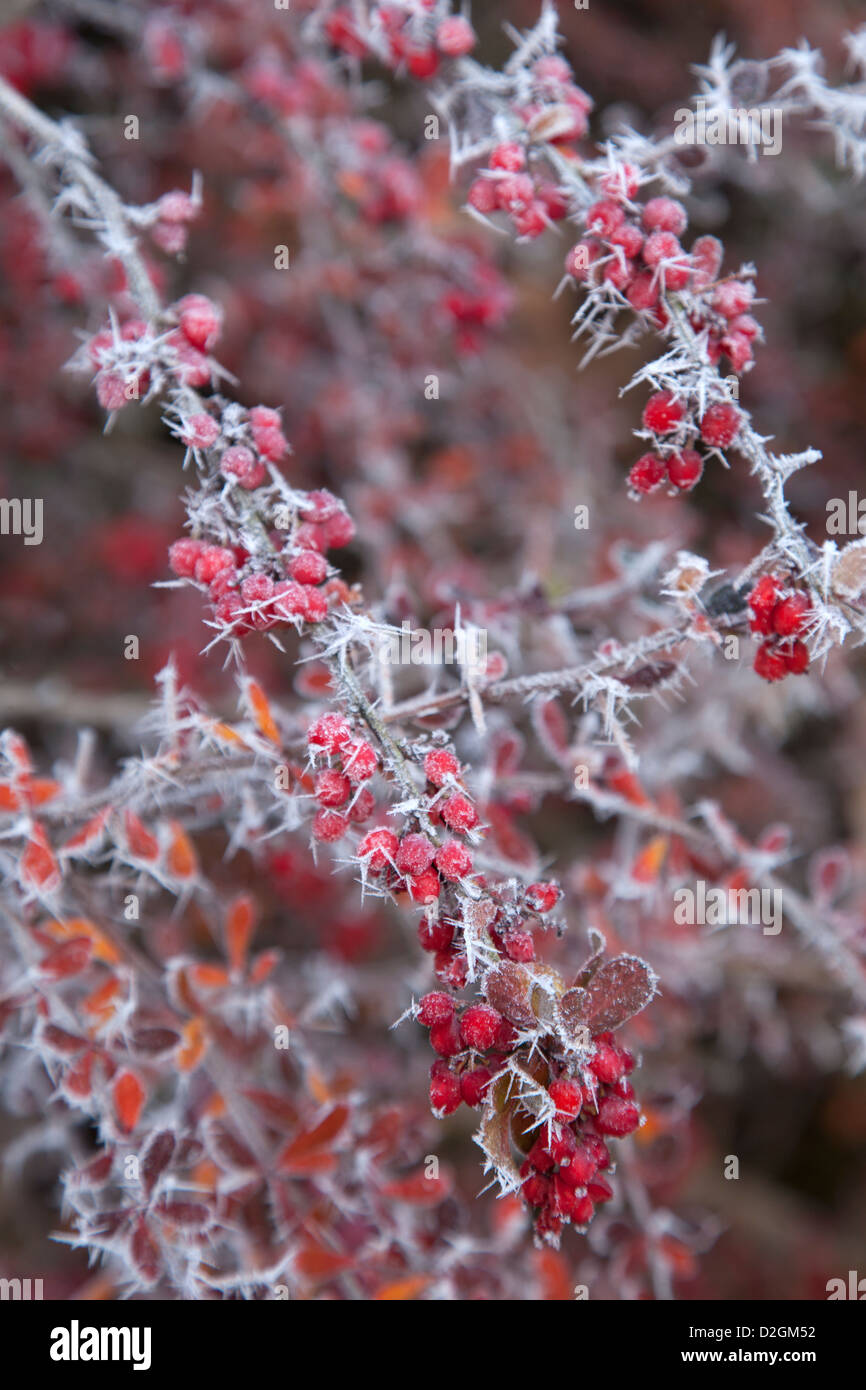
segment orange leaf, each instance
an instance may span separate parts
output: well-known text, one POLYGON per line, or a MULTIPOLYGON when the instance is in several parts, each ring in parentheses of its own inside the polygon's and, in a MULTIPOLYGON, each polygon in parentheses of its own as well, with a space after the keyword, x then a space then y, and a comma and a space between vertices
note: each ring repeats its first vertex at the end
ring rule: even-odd
POLYGON ((654 837, 644 848, 637 857, 632 867, 631 876, 635 881, 643 883, 650 883, 657 880, 668 849, 668 838, 662 834, 654 837))
POLYGON ((353 1260, 316 1244, 310 1244, 299 1252, 295 1258, 295 1267, 298 1273, 312 1279, 326 1279, 352 1266, 353 1260))
POLYGON ((568 1273, 568 1267, 561 1254, 552 1250, 536 1252, 534 1259, 542 1291, 542 1296, 545 1301, 570 1301, 572 1294, 571 1284, 568 1273))
POLYGON ((197 857, 192 843, 179 823, 172 821, 171 826, 173 837, 167 856, 167 865, 172 874, 179 878, 193 877, 197 872, 198 866, 197 857))
POLYGON ((245 748, 247 745, 239 733, 229 725, 222 722, 215 722, 208 727, 212 733, 224 741, 237 744, 245 748))
POLYGON ((29 782, 27 790, 27 798, 30 804, 36 806, 42 805, 53 799, 61 789, 61 784, 55 780, 35 778, 29 782))
POLYGON ((280 955, 277 950, 271 949, 260 953, 255 957, 250 974, 251 982, 257 984, 262 982, 273 970, 279 961, 280 955))
POLYGON ((255 681, 249 681, 247 688, 247 694, 252 710, 255 721, 260 731, 265 737, 278 746, 281 742, 279 732, 272 716, 268 702, 260 686, 255 681))
POLYGON ((226 924, 226 934, 229 960, 234 971, 239 972, 243 969, 249 944, 255 925, 255 903, 249 894, 242 894, 236 898, 229 908, 226 924))
POLYGON ((381 1188, 384 1196, 415 1205, 436 1205, 445 1199, 451 1189, 451 1181, 445 1177, 427 1177, 425 1171, 421 1170, 407 1177, 387 1183, 381 1188))
POLYGON ((113 1010, 107 1010, 107 1006, 120 990, 121 982, 115 977, 111 977, 101 986, 84 999, 82 1006, 83 1010, 89 1014, 111 1014, 113 1010))
POLYGON ((99 839, 107 818, 107 811, 102 811, 92 818, 61 847, 61 853, 69 854, 82 850, 87 850, 99 839))
POLYGON ((50 934, 58 939, 65 939, 78 936, 86 936, 92 942, 93 956, 107 964, 118 964, 122 958, 120 952, 96 925, 87 919, 74 918, 47 924, 46 929, 50 934))
POLYGON ((348 1119, 349 1107, 341 1104, 334 1107, 322 1121, 311 1130, 303 1132, 290 1142, 280 1157, 278 1165, 280 1168, 293 1166, 318 1150, 325 1148, 340 1132, 348 1119))
POLYGON ((415 1275, 396 1281, 384 1286, 375 1296, 376 1301, 406 1301, 414 1298, 426 1288, 431 1281, 429 1276, 421 1275, 415 1275))
POLYGON ((58 865, 44 830, 39 823, 35 823, 28 843, 21 860, 21 875, 23 882, 48 891, 58 886, 61 877, 58 865))
POLYGON ((175 1061, 177 1066, 181 1071, 188 1072, 194 1070, 204 1053, 207 1041, 204 1022, 201 1017, 195 1017, 187 1022, 183 1028, 183 1041, 175 1054, 175 1061))
POLYGON ((116 1081, 113 1088, 115 1110, 121 1127, 128 1133, 134 1129, 139 1119, 145 1098, 145 1093, 141 1084, 132 1072, 123 1072, 116 1081))
POLYGON ((192 967, 190 972, 196 984, 208 988, 224 988, 229 982, 229 977, 224 967, 210 964, 199 964, 192 967))
POLYGON ((131 810, 126 810, 124 817, 124 829, 129 850, 137 858, 148 860, 156 858, 159 852, 159 846, 156 838, 147 831, 141 821, 131 810))

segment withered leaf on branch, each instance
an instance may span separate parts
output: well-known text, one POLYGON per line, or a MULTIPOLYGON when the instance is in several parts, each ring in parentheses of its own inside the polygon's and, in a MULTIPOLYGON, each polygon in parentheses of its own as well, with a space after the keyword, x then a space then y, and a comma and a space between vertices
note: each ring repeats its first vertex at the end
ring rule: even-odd
POLYGON ((622 955, 605 962, 593 972, 586 988, 573 988, 564 995, 559 1004, 560 1017, 568 1032, 574 1034, 582 1027, 588 1027, 592 1035, 617 1028, 644 1008, 656 992, 658 978, 646 962, 637 957, 622 955))
POLYGON ((529 972, 521 965, 506 961, 493 968, 485 977, 485 992, 489 1003, 517 1027, 532 1027, 537 1023, 531 1002, 533 979, 529 972))

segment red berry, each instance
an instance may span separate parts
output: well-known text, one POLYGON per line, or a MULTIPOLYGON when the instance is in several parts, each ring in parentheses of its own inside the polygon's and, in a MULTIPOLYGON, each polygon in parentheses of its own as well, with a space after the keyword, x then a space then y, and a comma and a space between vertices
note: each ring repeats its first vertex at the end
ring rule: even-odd
POLYGON ((600 1082, 612 1084, 619 1080, 624 1072, 624 1062, 618 1049, 605 1042, 599 1042, 596 1046, 596 1051, 590 1063, 590 1069, 600 1082))
POLYGON ((786 668, 789 673, 797 675, 802 674, 807 670, 810 658, 808 649, 804 643, 796 639, 790 645, 783 643, 781 649, 786 668))
POLYGON ((584 241, 575 245, 568 253, 565 260, 565 272, 580 283, 587 279, 589 268, 598 258, 600 253, 597 244, 584 241))
MULTIPOLYGON (((423 950, 438 953, 444 957, 453 940, 454 932, 453 924, 444 918, 440 917, 431 921, 425 918, 418 924, 417 931, 419 942, 423 950)), ((439 975, 440 963, 437 955, 436 970, 439 975)), ((457 987, 461 987, 449 978, 447 982, 452 983, 457 987)), ((442 963, 443 967, 448 963, 443 958, 442 963)))
POLYGON ((533 1173, 523 1182, 521 1190, 524 1198, 528 1205, 532 1207, 543 1208, 548 1204, 551 1187, 551 1180, 538 1173, 533 1173))
POLYGON ((642 419, 645 428, 657 434, 665 434, 674 430, 684 417, 685 407, 682 402, 677 400, 670 390, 663 390, 651 396, 644 409, 642 419))
POLYGON ((589 232, 602 238, 606 239, 624 222, 624 213, 619 204, 611 200, 602 200, 592 205, 586 215, 586 227, 589 232))
POLYGON ((504 940, 504 946, 505 952, 509 959, 520 962, 527 962, 535 958, 535 941, 530 931, 513 930, 508 933, 504 940))
POLYGON ((485 215, 493 213, 498 208, 497 189, 496 182, 491 179, 478 178, 470 186, 467 197, 468 204, 477 211, 485 215))
POLYGON ((221 329, 222 315, 218 306, 204 296, 195 294, 184 296, 176 307, 180 312, 179 321, 181 330, 189 342, 199 350, 207 351, 216 344, 221 329))
POLYGON ((248 448, 238 445, 225 450, 220 459, 220 469, 224 476, 236 479, 241 486, 249 490, 260 486, 267 476, 267 471, 248 448))
POLYGON ((328 711, 313 722, 307 732, 307 741, 311 748, 320 749, 327 753, 334 754, 340 751, 351 740, 351 725, 342 715, 328 711))
POLYGON ((288 443, 281 429, 263 429, 253 426, 252 431, 253 439, 258 453, 264 458, 276 463, 283 458, 288 449, 288 443))
POLYGON ((429 868, 417 875, 407 876, 407 886, 412 900, 421 905, 427 905, 437 899, 441 892, 441 882, 434 868, 429 868))
POLYGON ((378 759, 375 749, 367 740, 355 740, 347 745, 342 752, 343 769, 350 781, 357 784, 366 780, 373 776, 378 766, 378 759))
POLYGON ((572 1187, 584 1187, 589 1180, 595 1173, 599 1165, 591 1150, 585 1143, 580 1143, 571 1155, 567 1164, 562 1166, 560 1170, 560 1175, 565 1182, 572 1187))
POLYGON ((195 579, 202 583, 209 585, 220 571, 228 568, 235 569, 235 556, 230 550, 217 546, 204 546, 196 563, 195 570, 195 579))
POLYGON ((241 596, 245 603, 251 604, 265 602, 273 596, 274 586, 270 577, 264 574, 254 574, 243 579, 240 590, 241 596))
POLYGON ((548 224, 543 204, 539 201, 535 201, 524 210, 512 210, 512 217, 518 237, 533 239, 543 233, 548 224))
POLYGON ((625 255, 631 259, 636 258, 641 252, 644 242, 644 238, 640 230, 633 223, 625 222, 615 229, 609 238, 611 245, 621 247, 625 255))
POLYGON ((436 32, 436 43, 442 53, 450 57, 461 57, 470 52, 476 43, 476 34, 468 20, 462 16, 451 16, 440 23, 436 32))
POLYGON ((712 447, 725 448, 731 444, 738 434, 742 419, 740 411, 731 404, 720 403, 710 406, 700 421, 701 435, 705 443, 712 447))
POLYGON ((471 855, 464 845, 457 841, 449 841, 436 852, 435 862, 436 867, 443 878, 449 881, 457 881, 471 872, 473 863, 471 855))
POLYGON ((600 1133, 623 1137, 637 1129, 640 1121, 640 1109, 631 1101, 614 1096, 605 1096, 600 1100, 596 1125, 600 1133))
POLYGON ((641 456, 632 467, 628 476, 629 485, 634 491, 644 494, 649 494, 660 486, 666 475, 666 467, 664 462, 655 455, 649 453, 641 456))
POLYGON ((422 1025, 429 1028, 438 1023, 446 1022, 453 1017, 455 1010, 454 1000, 448 995, 442 992, 434 991, 423 996, 419 1003, 417 1016, 422 1025))
POLYGON ((345 817, 331 810, 322 810, 317 813, 312 822, 311 833, 316 840, 329 843, 340 839, 347 829, 347 822, 345 817))
POLYGON ((502 1016, 496 1009, 484 1004, 478 1004, 467 1007, 460 1020, 460 1033, 465 1045, 479 1051, 489 1050, 495 1043, 502 1016))
POLYGON ((508 142, 498 146, 491 152, 488 162, 490 169, 499 169, 511 172, 515 172, 525 167, 526 157, 522 146, 514 142, 508 142))
POLYGON ((764 575, 758 581, 748 598, 748 603, 752 613, 750 624, 751 631, 767 635, 774 631, 774 615, 781 596, 781 584, 773 575, 764 575))
POLYGON ((512 213, 519 212, 530 205, 534 197, 535 191, 535 186, 531 177, 525 174, 515 174, 496 181, 496 200, 498 209, 512 213))
POLYGON ((453 830, 461 833, 465 833, 473 829, 478 823, 479 818, 475 809, 466 797, 459 793, 451 796, 442 806, 440 812, 443 822, 453 830))
POLYGON ((723 248, 721 243, 716 237, 708 235, 697 238, 691 248, 691 256, 694 269, 695 286, 699 288, 703 288, 715 279, 721 266, 723 257, 723 248))
POLYGON ((388 863, 393 862, 398 846, 398 840, 395 834, 385 827, 379 827, 368 832, 358 846, 357 854, 359 858, 366 860, 368 868, 374 872, 380 872, 388 863))
POLYGON ((655 278, 650 272, 643 272, 634 277, 626 293, 626 297, 630 305, 637 311, 646 311, 651 309, 657 304, 659 297, 659 287, 655 278))
POLYGON ((603 1176, 597 1175, 587 1183, 587 1198, 596 1204, 605 1202, 611 1200, 613 1196, 613 1190, 609 1182, 603 1176))
POLYGON ((322 524, 321 533, 325 549, 335 549, 344 547, 350 543, 355 536, 356 530, 353 520, 345 511, 341 510, 322 524))
POLYGON ((412 76, 422 80, 428 80, 436 74, 439 66, 439 57, 434 48, 414 50, 408 53, 406 59, 408 70, 412 76))
POLYGON ((461 1088, 459 1080, 454 1074, 447 1070, 443 1070, 435 1073, 431 1070, 430 1095, 431 1107, 435 1115, 439 1118, 446 1116, 457 1110, 461 1102, 461 1088))
POLYGON ((350 823, 359 824, 368 819, 375 809, 376 805, 375 799, 371 791, 366 787, 361 787, 355 794, 346 813, 350 823))
POLYGON ((216 441, 220 434, 220 428, 217 422, 209 415, 202 413, 198 413, 186 420, 183 435, 183 440, 186 445, 202 450, 210 448, 216 441))
POLYGON ((126 385, 123 377, 115 373, 107 372, 100 372, 96 381, 96 391, 99 402, 103 409, 113 411, 123 408, 128 402, 128 398, 126 394, 126 385))
POLYGON ((537 882, 529 885, 525 893, 525 900, 528 907, 533 911, 543 914, 552 910, 563 894, 557 883, 551 882, 537 882))
POLYGON ((479 1067, 463 1073, 460 1080, 461 1095, 464 1103, 471 1107, 475 1107, 481 1104, 494 1074, 488 1067, 479 1067))
POLYGON ((811 610, 811 603, 807 593, 797 592, 781 600, 776 606, 772 615, 773 630, 779 635, 786 637, 797 636, 803 632, 807 621, 807 617, 811 610))
POLYGON ((396 855, 396 867, 401 874, 417 876, 423 873, 432 864, 436 851, 434 846, 426 836, 416 833, 411 833, 401 839, 396 855))
POLYGON ((710 302, 715 309, 727 319, 732 319, 747 312, 752 302, 754 295, 754 290, 751 284, 733 280, 719 285, 714 292, 710 302))
POLYGON ((290 620, 296 617, 305 618, 308 614, 307 591, 305 587, 293 581, 278 582, 274 587, 274 596, 273 611, 276 616, 290 620))
POLYGON ((640 177, 639 172, 635 167, 628 164, 620 164, 616 168, 602 176, 599 181, 601 189, 610 197, 629 200, 633 199, 640 185, 640 177))
POLYGON ((446 749, 432 751, 426 755, 424 762, 424 770, 427 778, 434 787, 441 788, 449 778, 456 778, 459 774, 459 762, 453 753, 446 749))
POLYGON ((169 566, 178 577, 190 578, 194 576, 195 567, 203 549, 203 545, 201 541, 188 538, 184 538, 173 543, 169 549, 169 566))
POLYGON ((315 797, 321 806, 331 809, 336 809, 344 805, 351 793, 351 786, 347 777, 332 769, 325 769, 317 775, 315 785, 315 797))
POLYGON ((453 1016, 449 1018, 433 1024, 430 1029, 430 1043, 434 1050, 444 1057, 454 1056, 463 1050, 457 1019, 453 1016))
POLYGON ((662 261, 682 256, 682 248, 676 236, 668 232, 658 231, 652 233, 645 241, 643 251, 643 258, 648 266, 655 267, 662 261))
POLYGON ((684 449, 671 455, 667 460, 667 466, 668 476, 672 484, 682 491, 689 491, 700 479, 703 472, 703 461, 701 455, 692 449, 684 449))
POLYGON ((667 232, 679 237, 686 228, 688 221, 686 210, 680 202, 665 196, 659 196, 649 200, 643 208, 642 221, 644 228, 650 232, 660 231, 667 232))
POLYGON ((550 1096, 556 1106, 557 1116, 563 1119, 572 1120, 579 1115, 582 1104, 582 1088, 578 1083, 565 1079, 551 1083, 549 1090, 550 1096))
MULTIPOLYGON (((466 955, 453 949, 438 951, 434 959, 434 968, 437 978, 444 984, 453 989, 461 989, 465 986, 468 975, 468 961, 466 955)), ((419 939, 421 934, 419 929, 419 939)))

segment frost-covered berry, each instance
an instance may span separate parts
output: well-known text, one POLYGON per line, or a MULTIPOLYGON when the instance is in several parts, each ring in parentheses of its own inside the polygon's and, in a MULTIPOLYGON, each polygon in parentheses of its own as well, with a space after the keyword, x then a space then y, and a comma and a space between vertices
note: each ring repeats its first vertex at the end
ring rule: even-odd
POLYGON ((773 630, 780 636, 791 637, 801 635, 805 628, 811 608, 811 601, 806 593, 797 592, 781 600, 775 608, 772 615, 773 630))
POLYGON ((560 1119, 572 1120, 579 1115, 583 1101, 582 1087, 575 1081, 564 1079, 550 1083, 549 1094, 556 1107, 557 1115, 560 1119))
POLYGON ((321 589, 305 585, 300 585, 303 608, 303 615, 310 623, 317 623, 324 619, 328 611, 328 604, 326 596, 321 589))
POLYGON ((615 1096, 605 1096, 600 1100, 595 1124, 600 1133, 621 1137, 629 1134, 638 1128, 640 1121, 640 1109, 634 1102, 615 1096))
POLYGON ((532 884, 526 889, 525 900, 531 910, 542 914, 551 911, 562 895, 559 886, 553 882, 537 882, 532 884))
POLYGON ((196 564, 203 550, 203 545, 201 541, 189 538, 184 538, 173 543, 169 549, 169 565, 176 576, 183 578, 193 578, 196 564))
POLYGON ((481 1066, 462 1073, 460 1080, 460 1087, 462 1100, 466 1105, 474 1108, 480 1105, 484 1098, 494 1074, 490 1068, 481 1066))
POLYGON ((703 460, 700 454, 692 449, 684 449, 672 454, 667 460, 667 471, 670 482, 682 491, 687 491, 694 487, 701 477, 703 472, 703 460))
POLYGON ((494 212, 498 206, 497 189, 496 182, 490 179, 478 178, 471 185, 468 191, 467 200, 470 207, 483 214, 488 215, 494 212))
POLYGON ((430 1043, 434 1050, 444 1057, 448 1057, 456 1055, 463 1050, 459 1029, 456 1017, 452 1017, 432 1025, 430 1031, 430 1043))
POLYGON ((335 549, 344 547, 350 543, 355 536, 356 530, 353 519, 342 509, 323 523, 320 528, 323 549, 335 549))
POLYGON ((728 319, 732 319, 747 312, 752 303, 754 296, 753 286, 749 283, 732 280, 719 285, 714 292, 710 301, 714 309, 728 319))
POLYGON ((509 172, 516 172, 524 168, 526 163, 526 156, 523 147, 515 142, 508 142, 499 145, 491 152, 488 162, 489 168, 493 170, 503 170, 509 172))
POLYGON ((242 599, 249 604, 266 602, 273 596, 274 585, 270 577, 264 574, 252 574, 243 579, 240 590, 242 599))
POLYGON ((682 248, 676 236, 668 232, 658 231, 653 233, 644 241, 643 256, 645 262, 648 266, 655 267, 662 261, 682 256, 682 248))
POLYGON ((767 636, 774 631, 774 614, 781 597, 781 582, 774 575, 764 575, 759 579, 748 597, 748 604, 751 611, 750 630, 767 636))
POLYGON ((289 562, 288 571, 292 578, 302 585, 317 585, 323 582, 327 575, 328 569, 327 562, 319 551, 305 550, 294 555, 289 562))
POLYGON ((207 545, 202 548, 195 566, 195 578, 199 583, 210 584, 219 572, 228 568, 235 568, 235 557, 233 552, 223 547, 207 545))
POLYGON ((586 215, 586 225, 589 232, 606 240, 620 225, 624 220, 624 213, 619 204, 611 200, 601 200, 590 207, 586 215))
POLYGON ((808 649, 802 641, 795 639, 790 645, 786 642, 782 644, 782 652, 786 667, 788 673, 797 675, 805 673, 808 667, 810 658, 808 649))
POLYGON ((619 1050, 607 1042, 601 1041, 596 1043, 596 1050, 590 1064, 590 1069, 599 1081, 608 1084, 614 1084, 623 1076, 625 1069, 624 1060, 619 1050))
POLYGON ((670 197, 660 196, 648 200, 642 211, 642 222, 645 229, 649 232, 661 231, 670 233, 677 237, 682 234, 688 223, 687 213, 682 204, 670 197))
POLYGON ((429 752, 424 758, 424 773, 433 786, 439 788, 443 787, 448 779, 459 776, 459 763, 455 755, 447 749, 439 749, 429 752))
POLYGON ((183 442, 189 447, 203 450, 211 447, 220 436, 220 428, 218 422, 210 415, 200 412, 191 416, 185 421, 183 435, 183 442))
POLYGON ((757 674, 769 682, 774 682, 785 678, 788 673, 788 666, 784 655, 779 647, 769 642, 764 642, 759 647, 754 660, 754 668, 757 674))
POLYGON ((724 252, 722 244, 716 237, 709 235, 698 237, 692 245, 690 253, 694 270, 694 280, 697 288, 704 288, 716 278, 721 266, 724 252))
POLYGON ((650 397, 643 411, 642 421, 645 428, 656 434, 665 434, 671 432, 682 420, 685 414, 685 405, 677 399, 670 390, 662 390, 650 397))
POLYGON ((209 351, 215 344, 220 334, 222 323, 222 313, 218 306, 204 296, 196 294, 189 294, 179 301, 176 307, 179 312, 179 325, 184 335, 191 344, 201 351, 209 351))
POLYGON ((492 1048, 496 1040, 502 1016, 495 1008, 484 1004, 469 1005, 462 1015, 460 1021, 460 1034, 464 1044, 477 1051, 485 1051, 492 1048))
POLYGON ((476 43, 476 34, 469 21, 464 16, 451 16, 440 23, 436 32, 436 43, 441 53, 449 57, 459 57, 464 56, 470 52, 476 43))
POLYGON ((435 858, 435 865, 442 877, 449 881, 456 881, 463 877, 471 872, 473 863, 471 854, 463 844, 457 841, 449 841, 437 851, 435 858))
POLYGON ((469 800, 461 794, 455 792, 441 807, 441 817, 443 821, 450 829, 463 833, 470 831, 478 824, 479 817, 475 809, 469 800))
POLYGON ((520 173, 504 177, 495 183, 497 208, 513 214, 521 211, 531 203, 534 197, 535 187, 533 179, 526 174, 520 173))
MULTIPOLYGON (((426 918, 419 923, 417 929, 418 939, 422 949, 429 952, 445 953, 452 944, 454 933, 453 924, 443 917, 431 921, 426 918)), ((453 979, 440 973, 438 967, 439 963, 437 960, 437 973, 440 979, 454 987, 460 987, 453 979)))
POLYGON ((644 243, 644 238, 639 228, 631 222, 624 222, 610 234, 609 240, 612 247, 620 247, 627 258, 634 259, 640 254, 644 243))
POLYGON ((369 788, 362 787, 355 791, 350 805, 346 812, 348 820, 354 824, 360 824, 367 820, 376 808, 375 798, 369 788))
POLYGON ((439 991, 434 991, 423 996, 419 1002, 417 1016, 420 1023, 428 1028, 437 1023, 446 1022, 453 1017, 455 1010, 455 1004, 451 996, 439 991))
POLYGON ((631 306, 637 311, 646 311, 652 308, 658 303, 659 295, 659 287, 655 276, 648 272, 642 272, 634 277, 626 292, 626 298, 631 306))
POLYGON ((441 895, 441 881, 435 869, 431 867, 416 875, 408 875, 406 881, 411 900, 421 905, 426 905, 435 901, 441 895))
POLYGON ((360 783, 373 776, 378 766, 378 759, 375 749, 367 740, 356 740, 346 746, 342 753, 343 769, 350 781, 354 783, 360 783))
POLYGON ((396 835, 386 827, 379 827, 368 832, 358 846, 357 853, 359 858, 365 860, 369 869, 374 872, 379 872, 394 861, 399 843, 396 835))
POLYGON ((641 456, 632 467, 628 476, 629 486, 635 491, 642 494, 648 494, 657 489, 666 477, 666 466, 663 460, 654 454, 648 453, 641 456))
POLYGON ((742 419, 741 413, 733 404, 719 403, 709 407, 701 419, 700 426, 702 440, 711 447, 725 448, 731 445, 739 432, 742 419))
POLYGON ((439 1119, 455 1112, 461 1103, 461 1088, 459 1078, 446 1068, 438 1071, 435 1066, 431 1069, 430 1092, 430 1101, 433 1112, 439 1119))
POLYGON ((311 832, 314 838, 320 841, 328 843, 333 842, 341 838, 346 833, 347 823, 345 817, 334 811, 322 809, 318 812, 312 821, 311 832))
POLYGON ((320 805, 329 809, 336 809, 342 807, 346 802, 351 794, 351 785, 347 777, 334 769, 324 769, 317 775, 315 783, 315 796, 320 805))
POLYGON ((235 479, 243 488, 250 490, 260 486, 267 479, 267 471, 263 465, 245 445, 235 445, 225 450, 220 459, 220 469, 224 476, 235 479))
POLYGON ((637 192, 640 185, 640 175, 638 169, 631 165, 626 163, 618 165, 600 178, 599 184, 604 193, 609 197, 623 199, 631 201, 637 192))
POLYGON ((102 371, 96 378, 96 392, 98 401, 102 408, 108 411, 115 411, 123 408, 128 402, 130 398, 126 392, 126 383, 123 377, 114 372, 102 371))
POLYGON ((513 930, 508 933, 504 940, 504 947, 507 957, 511 960, 519 962, 527 962, 535 959, 535 943, 531 932, 522 930, 513 930))
POLYGON ((313 722, 307 732, 307 741, 310 747, 331 754, 337 754, 349 742, 352 736, 351 726, 345 716, 332 712, 327 712, 313 722))
POLYGON ((307 590, 304 586, 293 581, 285 581, 275 584, 274 591, 273 611, 275 615, 290 621, 295 617, 306 618, 308 614, 307 590))
POLYGON ((432 863, 436 852, 435 847, 426 836, 416 833, 411 833, 401 838, 395 859, 397 869, 401 874, 417 876, 423 873, 432 863))

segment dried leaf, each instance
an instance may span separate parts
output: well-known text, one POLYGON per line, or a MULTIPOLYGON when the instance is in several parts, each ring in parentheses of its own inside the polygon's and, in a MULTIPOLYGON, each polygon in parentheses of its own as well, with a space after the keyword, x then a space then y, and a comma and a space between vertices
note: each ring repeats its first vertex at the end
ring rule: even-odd
POLYGON ((132 1072, 126 1071, 121 1074, 115 1082, 113 1089, 115 1112, 121 1128, 128 1133, 136 1128, 145 1099, 145 1092, 137 1077, 132 1072))
POLYGON ((32 886, 44 891, 51 891, 60 884, 61 874, 58 864, 44 830, 40 823, 34 823, 31 833, 31 837, 22 856, 20 866, 21 882, 27 886, 32 886))
POLYGON ((503 962, 488 972, 484 982, 484 989, 488 1002, 516 1026, 523 1028, 536 1026, 536 1018, 531 1002, 533 978, 523 966, 513 962, 503 962))
POLYGON ((638 957, 624 955, 605 962, 596 971, 585 992, 585 1001, 582 1007, 583 1021, 587 1022, 593 1034, 615 1029, 644 1008, 656 993, 657 977, 647 963, 638 957))
POLYGON ((171 1161, 175 1151, 176 1141, 173 1132, 169 1130, 162 1130, 155 1134, 149 1143, 142 1159, 141 1166, 142 1184, 146 1194, 150 1196, 159 1178, 171 1161))

